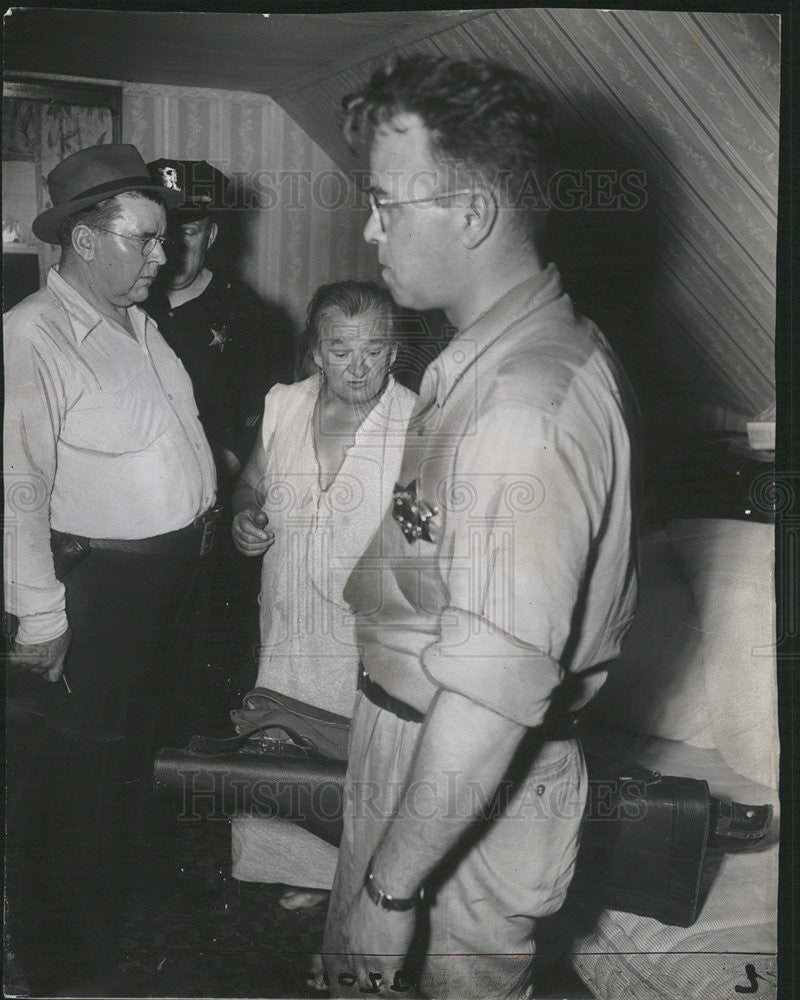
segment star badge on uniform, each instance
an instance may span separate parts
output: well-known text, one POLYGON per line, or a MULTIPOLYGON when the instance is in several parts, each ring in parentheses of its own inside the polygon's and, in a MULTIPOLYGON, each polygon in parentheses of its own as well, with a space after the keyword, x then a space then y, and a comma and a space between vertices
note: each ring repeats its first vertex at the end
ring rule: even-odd
POLYGON ((212 339, 208 346, 219 348, 220 353, 222 353, 226 343, 228 343, 230 339, 227 335, 226 326, 219 328, 211 326, 210 331, 212 334, 212 339))
POLYGON ((440 511, 437 505, 430 506, 417 496, 417 484, 415 480, 406 487, 396 484, 393 493, 393 504, 392 516, 399 525, 407 541, 412 544, 418 540, 433 541, 430 531, 430 522, 440 511))

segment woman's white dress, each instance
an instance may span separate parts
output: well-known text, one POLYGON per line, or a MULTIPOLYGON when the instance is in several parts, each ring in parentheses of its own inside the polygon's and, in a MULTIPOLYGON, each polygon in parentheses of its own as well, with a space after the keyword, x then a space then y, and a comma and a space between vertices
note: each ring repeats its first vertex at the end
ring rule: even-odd
MULTIPOLYGON (((402 459, 406 429, 417 397, 390 378, 385 391, 361 425, 332 484, 322 490, 313 432, 313 413, 322 383, 318 376, 290 386, 276 385, 266 396, 262 433, 267 472, 259 488, 276 542, 264 555, 260 597, 260 646, 257 684, 342 715, 351 716, 356 692, 358 660, 353 619, 341 596, 347 578, 380 524, 390 503, 402 459)), ((232 823, 233 875, 242 880, 331 888, 338 850, 287 820, 238 817, 232 823)))

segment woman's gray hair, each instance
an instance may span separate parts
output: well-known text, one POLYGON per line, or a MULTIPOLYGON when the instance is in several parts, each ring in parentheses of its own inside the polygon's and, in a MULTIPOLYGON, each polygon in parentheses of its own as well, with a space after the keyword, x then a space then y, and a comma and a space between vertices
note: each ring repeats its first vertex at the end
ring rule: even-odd
POLYGON ((301 336, 298 371, 299 376, 314 374, 318 369, 313 360, 313 353, 319 346, 322 335, 325 315, 336 308, 348 319, 367 313, 374 313, 384 324, 385 335, 390 342, 397 343, 397 334, 395 322, 397 308, 390 294, 384 288, 373 282, 348 281, 330 283, 320 286, 313 296, 308 306, 305 327, 301 336))

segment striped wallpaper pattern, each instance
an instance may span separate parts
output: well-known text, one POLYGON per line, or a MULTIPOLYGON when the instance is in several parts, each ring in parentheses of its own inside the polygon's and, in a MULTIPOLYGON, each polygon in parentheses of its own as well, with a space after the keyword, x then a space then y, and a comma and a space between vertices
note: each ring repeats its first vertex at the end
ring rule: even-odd
MULTIPOLYGON (((567 148, 564 166, 644 170, 647 202, 635 218, 612 213, 553 218, 558 256, 569 289, 580 306, 597 320, 639 376, 643 391, 676 399, 720 425, 755 415, 774 401, 774 350, 777 211, 780 20, 776 15, 529 8, 488 11, 409 45, 405 51, 425 51, 459 57, 486 56, 508 62, 539 80, 553 96, 567 148)), ((353 163, 338 132, 340 98, 359 83, 376 61, 351 66, 279 99, 283 108, 343 167, 353 163)))
POLYGON ((319 284, 340 278, 375 278, 377 269, 374 251, 362 240, 361 231, 366 220, 366 210, 353 211, 349 178, 283 109, 265 95, 234 91, 128 83, 123 84, 122 140, 136 145, 146 160, 169 156, 186 159, 206 159, 233 178, 235 186, 245 190, 251 208, 240 217, 228 216, 237 225, 242 222, 240 256, 242 275, 263 297, 285 307, 297 326, 301 321, 310 295, 319 284))

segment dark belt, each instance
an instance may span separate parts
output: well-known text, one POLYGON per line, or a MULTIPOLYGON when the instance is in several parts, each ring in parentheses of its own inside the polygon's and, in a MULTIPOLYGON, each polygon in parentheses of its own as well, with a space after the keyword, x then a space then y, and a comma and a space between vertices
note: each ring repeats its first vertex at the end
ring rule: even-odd
POLYGON ((359 677, 358 686, 368 700, 378 707, 387 710, 402 720, 422 723, 426 715, 404 702, 392 696, 383 688, 369 677, 362 666, 359 671, 359 677))
MULTIPOLYGON (((369 677, 364 668, 360 665, 358 686, 368 700, 381 709, 385 709, 404 721, 423 722, 425 714, 391 695, 381 686, 369 677)), ((551 741, 572 739, 578 737, 582 713, 577 711, 564 714, 552 720, 547 720, 537 729, 541 739, 551 741)))
POLYGON ((112 539, 92 538, 51 530, 51 545, 53 549, 56 575, 60 579, 86 557, 91 550, 103 550, 142 555, 182 554, 204 556, 212 550, 216 523, 222 510, 216 505, 195 518, 191 523, 180 529, 154 536, 137 539, 112 539))
POLYGON ((539 727, 535 727, 542 740, 561 741, 579 737, 583 714, 581 710, 561 715, 554 719, 548 719, 539 727))
POLYGON ((154 536, 138 539, 88 539, 89 549, 97 549, 135 553, 148 555, 167 554, 174 552, 185 551, 193 552, 201 556, 209 553, 213 547, 215 525, 221 514, 221 507, 217 505, 194 519, 191 523, 180 529, 154 536))

